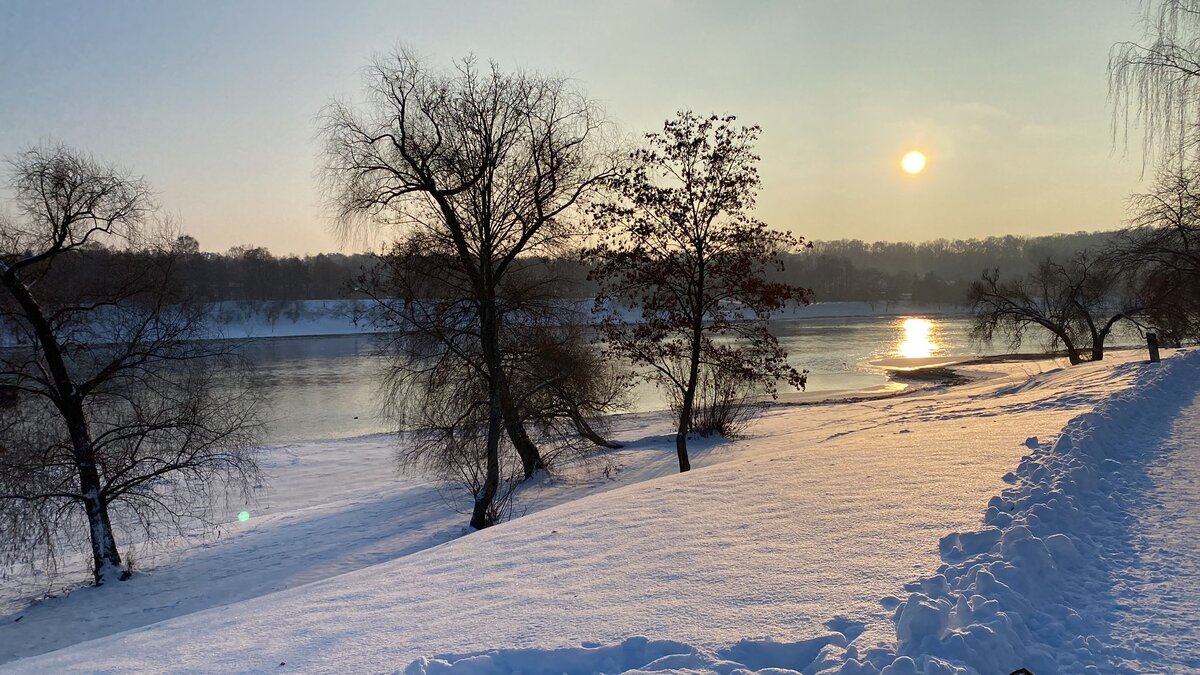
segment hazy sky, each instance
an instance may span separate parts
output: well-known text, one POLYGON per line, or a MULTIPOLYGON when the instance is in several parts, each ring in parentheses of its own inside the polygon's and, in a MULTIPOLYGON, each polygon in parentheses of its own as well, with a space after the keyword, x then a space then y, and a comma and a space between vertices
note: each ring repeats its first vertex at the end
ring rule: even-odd
POLYGON ((369 55, 405 43, 442 62, 470 53, 508 65, 573 76, 631 133, 651 130, 680 108, 732 114, 762 126, 760 217, 806 237, 905 240, 1109 229, 1122 222, 1126 196, 1140 187, 1141 159, 1134 141, 1128 156, 1112 144, 1105 68, 1112 43, 1141 36, 1138 0, 878 2, 688 2, 681 1, 493 2, 64 2, 0 0, 0 155, 44 139, 63 141, 144 174, 206 251, 240 244, 266 245, 276 253, 336 250, 313 178, 319 148, 314 139, 314 117, 331 98, 357 96, 369 55), (929 167, 916 178, 899 171, 899 158, 912 147, 928 153, 929 167))

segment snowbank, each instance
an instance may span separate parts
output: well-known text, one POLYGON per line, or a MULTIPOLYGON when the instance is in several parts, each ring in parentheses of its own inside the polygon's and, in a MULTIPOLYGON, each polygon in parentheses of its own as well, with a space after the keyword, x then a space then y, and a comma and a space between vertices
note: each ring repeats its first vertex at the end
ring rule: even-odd
POLYGON ((213 337, 230 339, 346 335, 371 333, 369 325, 355 321, 367 306, 364 300, 331 299, 325 300, 244 302, 227 301, 212 304, 213 328, 213 337))
MULTIPOLYGON (((1009 672, 1023 666, 1036 673, 1079 672, 1119 672, 1118 657, 1107 645, 1108 618, 1117 603, 1107 591, 1114 561, 1131 534, 1126 531, 1130 515, 1117 487, 1137 477, 1138 467, 1157 451, 1162 436, 1180 410, 1193 399, 1200 376, 1200 351, 1191 351, 1157 365, 1123 364, 1123 368, 1141 368, 1133 387, 1118 393, 1092 411, 1070 421, 1055 443, 1042 443, 1005 479, 1015 486, 989 501, 982 530, 949 534, 940 541, 944 565, 936 575, 909 586, 910 596, 896 609, 897 657, 883 672, 944 669, 948 672, 1009 672)), ((839 672, 853 672, 862 665, 855 659, 839 672)))
POLYGON ((833 653, 847 645, 847 636, 834 631, 826 635, 798 642, 784 643, 767 640, 743 640, 727 648, 711 651, 696 648, 680 642, 634 637, 612 646, 587 645, 559 650, 517 649, 499 650, 471 655, 424 658, 415 661, 404 671, 406 675, 548 675, 605 673, 691 672, 727 675, 769 671, 773 673, 800 672, 786 668, 806 666, 802 672, 813 672, 811 668, 823 666, 833 653))
MULTIPOLYGON (((211 337, 215 339, 231 339, 328 336, 366 334, 374 332, 369 322, 356 320, 369 308, 371 300, 325 299, 320 300, 262 301, 227 301, 212 303, 211 337)), ((914 315, 929 316, 947 316, 966 315, 967 309, 956 305, 918 304, 904 301, 882 302, 820 302, 807 306, 788 307, 775 315, 772 320, 884 317, 914 315)), ((593 300, 569 300, 584 317, 590 315, 593 300)), ((10 347, 18 344, 12 336, 0 334, 0 347, 10 347)), ((637 321, 636 312, 627 312, 626 320, 637 321)))
POLYGON ((969 307, 951 304, 917 303, 909 301, 847 301, 845 302, 817 302, 809 306, 789 307, 776 315, 774 319, 840 318, 919 315, 924 316, 964 316, 970 313, 969 307))

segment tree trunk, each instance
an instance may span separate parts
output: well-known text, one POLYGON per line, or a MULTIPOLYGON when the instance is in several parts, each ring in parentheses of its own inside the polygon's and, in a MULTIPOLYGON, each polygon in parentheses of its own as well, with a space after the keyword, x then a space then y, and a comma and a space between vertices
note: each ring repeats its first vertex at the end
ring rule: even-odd
POLYGON ((1099 361, 1103 359, 1105 350, 1105 344, 1108 336, 1119 317, 1114 317, 1107 322, 1106 325, 1095 333, 1093 338, 1092 353, 1092 361, 1099 361))
POLYGON ((621 443, 607 440, 594 430, 588 423, 573 404, 568 403, 568 413, 579 434, 584 438, 598 446, 613 449, 618 449, 624 447, 621 443))
POLYGON ((524 427, 521 417, 513 399, 506 377, 501 372, 500 389, 500 403, 507 434, 522 461, 524 478, 529 479, 540 470, 546 468, 544 461, 537 446, 530 438, 524 427))
POLYGON ((499 485, 499 444, 502 431, 502 415, 498 393, 492 382, 489 382, 489 423, 486 444, 486 459, 485 480, 481 490, 476 496, 470 526, 478 531, 494 524, 491 508, 497 494, 499 485))
POLYGON ((1071 365, 1078 365, 1084 361, 1080 355, 1079 350, 1065 332, 1057 329, 1052 329, 1062 342, 1067 352, 1069 361, 1071 365))
POLYGON ((93 560, 93 575, 98 586, 109 580, 125 580, 129 575, 123 567, 113 534, 107 503, 102 493, 99 473, 95 461, 94 449, 83 408, 81 397, 71 377, 57 339, 39 304, 23 281, 0 261, 0 280, 21 307, 25 319, 29 322, 42 349, 53 382, 54 402, 65 422, 71 437, 73 457, 80 478, 80 496, 88 521, 93 560))
POLYGON ((485 295, 480 315, 481 345, 487 370, 487 387, 489 404, 485 475, 484 483, 476 495, 470 526, 479 531, 495 523, 491 509, 499 487, 499 446, 504 423, 504 417, 501 400, 502 375, 500 365, 498 327, 494 299, 485 295))
POLYGON ((676 448, 681 472, 689 471, 691 467, 686 444, 687 435, 690 430, 692 418, 699 373, 702 323, 695 321, 693 330, 688 381, 683 396, 676 439, 676 448))
POLYGON ((1103 359, 1105 335, 1107 328, 1101 330, 1097 328, 1091 315, 1084 310, 1084 317, 1089 329, 1091 340, 1090 353, 1091 351, 1091 361, 1099 361, 1103 359))
POLYGON ((686 414, 681 412, 678 430, 676 436, 676 446, 680 472, 686 472, 690 470, 690 462, 686 445, 686 441, 687 431, 690 425, 690 409, 686 414))
POLYGON ((107 503, 100 491, 100 482, 98 472, 93 463, 78 463, 83 503, 88 520, 93 558, 93 573, 96 584, 101 585, 108 581, 116 581, 128 579, 130 574, 123 566, 114 538, 107 503))
POLYGON ((72 440, 74 459, 79 474, 80 490, 85 511, 88 520, 93 558, 93 571, 96 584, 101 585, 107 581, 125 580, 129 576, 123 565, 116 545, 106 501, 102 495, 99 473, 95 463, 94 451, 82 409, 73 401, 70 409, 63 411, 72 440))

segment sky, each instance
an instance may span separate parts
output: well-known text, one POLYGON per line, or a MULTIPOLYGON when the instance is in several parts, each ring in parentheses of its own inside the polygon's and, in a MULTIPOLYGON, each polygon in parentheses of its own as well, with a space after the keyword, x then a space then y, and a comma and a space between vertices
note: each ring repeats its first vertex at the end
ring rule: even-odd
POLYGON ((1113 43, 1141 37, 1140 0, 835 2, 535 1, 306 1, 76 2, 1 0, 0 5, 0 156, 42 141, 64 142, 143 175, 204 250, 223 251, 235 245, 262 245, 279 254, 355 250, 333 234, 316 180, 320 146, 315 134, 315 117, 330 100, 359 98, 369 57, 406 44, 439 64, 471 53, 500 65, 574 77, 630 136, 654 130, 679 109, 728 114, 764 128, 758 149, 763 185, 756 214, 774 227, 811 239, 919 240, 1113 229, 1126 218, 1126 198, 1143 187, 1140 143, 1114 143, 1105 67, 1113 43), (928 155, 927 169, 914 177, 900 170, 900 158, 914 148, 928 155))

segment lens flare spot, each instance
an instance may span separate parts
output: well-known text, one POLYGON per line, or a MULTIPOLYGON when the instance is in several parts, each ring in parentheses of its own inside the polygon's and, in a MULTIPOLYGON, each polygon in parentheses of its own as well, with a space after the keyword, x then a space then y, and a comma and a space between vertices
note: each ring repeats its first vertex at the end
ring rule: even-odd
POLYGON ((239 521, 244 522, 248 521, 250 518, 250 513, 247 511, 243 511, 238 514, 239 521))

